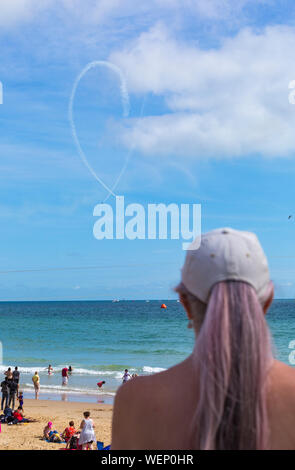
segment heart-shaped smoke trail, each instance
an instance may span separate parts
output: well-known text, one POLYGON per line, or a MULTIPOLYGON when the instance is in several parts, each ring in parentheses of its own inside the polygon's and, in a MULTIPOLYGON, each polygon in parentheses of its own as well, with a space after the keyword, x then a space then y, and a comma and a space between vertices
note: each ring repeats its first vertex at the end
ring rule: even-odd
POLYGON ((81 79, 91 69, 98 67, 106 67, 108 68, 117 74, 120 80, 120 89, 123 111, 123 117, 128 117, 130 108, 129 94, 128 93, 125 77, 119 67, 107 61, 95 61, 88 63, 77 77, 72 88, 69 105, 69 119, 71 127, 72 135, 80 157, 82 161, 96 180, 100 183, 102 187, 108 191, 108 196, 104 199, 107 200, 110 195, 116 196, 114 190, 118 184, 126 168, 133 149, 132 147, 119 174, 112 188, 105 184, 103 180, 98 176, 88 161, 86 156, 80 144, 77 134, 73 116, 73 106, 77 88, 81 79))

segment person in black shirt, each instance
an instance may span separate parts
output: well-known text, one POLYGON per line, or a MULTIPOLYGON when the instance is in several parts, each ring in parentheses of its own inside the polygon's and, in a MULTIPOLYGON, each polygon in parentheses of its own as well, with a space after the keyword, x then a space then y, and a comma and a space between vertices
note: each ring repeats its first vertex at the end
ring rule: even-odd
POLYGON ((2 380, 1 387, 2 396, 1 405, 1 410, 5 409, 8 405, 9 389, 7 376, 3 382, 2 380), (4 404, 4 408, 3 406, 4 404))
POLYGON ((18 367, 15 367, 15 369, 12 374, 13 377, 13 381, 17 383, 17 384, 19 383, 20 373, 18 370, 18 367))
POLYGON ((18 391, 18 385, 16 382, 12 381, 9 385, 9 402, 8 406, 12 408, 14 411, 15 405, 15 401, 16 395, 18 391))

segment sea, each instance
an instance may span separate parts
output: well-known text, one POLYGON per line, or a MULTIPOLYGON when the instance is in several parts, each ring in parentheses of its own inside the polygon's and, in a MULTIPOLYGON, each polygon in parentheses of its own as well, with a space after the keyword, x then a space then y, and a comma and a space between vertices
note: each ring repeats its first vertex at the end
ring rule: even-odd
MULTIPOLYGON (((174 300, 145 300, 141 301, 98 301, 0 302, 0 340, 2 344, 2 361, 0 365, 0 376, 9 367, 18 366, 20 373, 20 388, 24 393, 25 399, 34 397, 32 376, 36 370, 40 374, 40 399, 72 401, 82 401, 112 404, 117 390, 121 383, 124 369, 128 369, 130 374, 149 375, 166 369, 185 359, 192 351, 194 343, 194 332, 187 328, 187 320, 181 304, 174 300), (72 365, 73 371, 67 386, 62 386, 61 368, 72 365), (49 376, 47 370, 49 363, 54 368, 53 375, 49 376), (104 380, 106 384, 98 390, 97 383, 104 380), (163 302, 167 305, 166 309, 160 308, 163 302)), ((282 300, 276 299, 273 303, 267 315, 267 320, 272 334, 275 356, 280 360, 294 367, 295 361, 295 300, 282 300)))

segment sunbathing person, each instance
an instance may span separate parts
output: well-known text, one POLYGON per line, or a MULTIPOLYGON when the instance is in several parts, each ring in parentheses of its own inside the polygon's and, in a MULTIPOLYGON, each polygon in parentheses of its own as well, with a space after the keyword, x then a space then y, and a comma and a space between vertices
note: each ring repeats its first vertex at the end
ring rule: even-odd
POLYGON ((255 234, 225 228, 212 231, 195 240, 187 252, 180 283, 176 288, 188 319, 188 327, 193 329, 196 339, 193 351, 187 359, 168 370, 149 376, 142 376, 128 382, 120 387, 115 398, 112 433, 112 450, 159 449, 249 450, 262 449, 295 449, 295 369, 273 358, 269 329, 264 318, 272 302, 274 291, 269 275, 267 260, 255 234))

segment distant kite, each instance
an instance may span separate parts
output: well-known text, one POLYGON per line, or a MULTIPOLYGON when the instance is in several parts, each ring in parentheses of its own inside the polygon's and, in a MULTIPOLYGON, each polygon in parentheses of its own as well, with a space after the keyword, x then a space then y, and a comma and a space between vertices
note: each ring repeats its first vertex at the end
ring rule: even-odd
POLYGON ((288 219, 291 219, 292 217, 292 215, 290 215, 289 214, 288 219))

